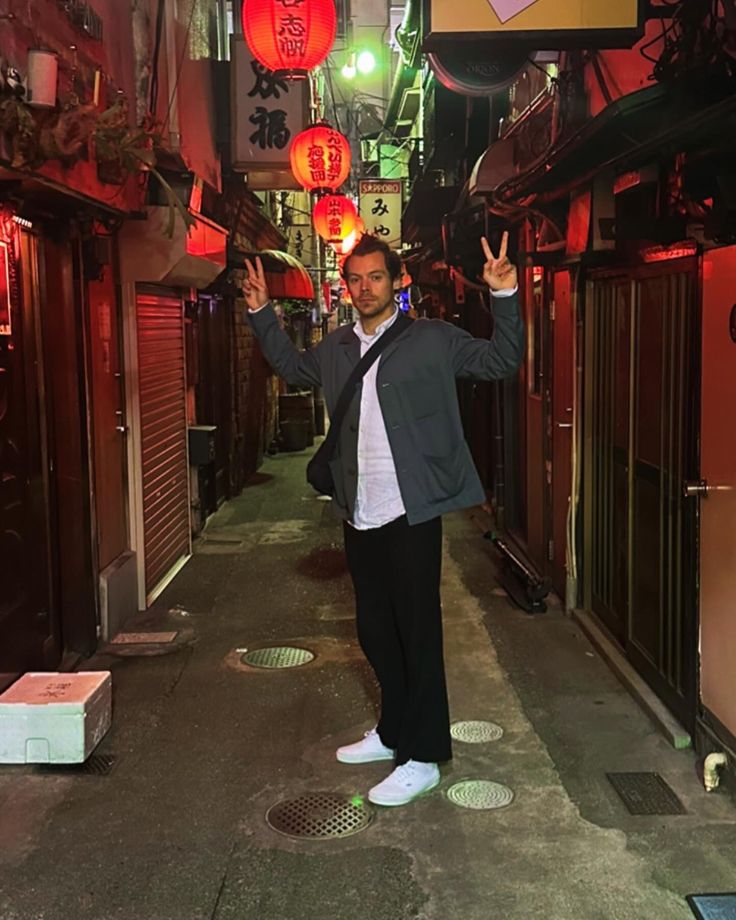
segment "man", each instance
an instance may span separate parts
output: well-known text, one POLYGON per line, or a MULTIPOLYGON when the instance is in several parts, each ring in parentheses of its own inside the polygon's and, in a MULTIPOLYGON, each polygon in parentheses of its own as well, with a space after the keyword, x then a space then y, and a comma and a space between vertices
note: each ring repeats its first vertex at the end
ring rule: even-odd
MULTIPOLYGON (((450 726, 443 657, 440 588, 443 513, 482 503, 486 498, 463 435, 455 378, 499 379, 515 373, 524 358, 525 335, 518 307, 516 270, 507 257, 508 234, 504 232, 497 258, 483 237, 481 241, 486 259, 483 276, 494 297, 494 334, 491 340, 475 339, 454 325, 436 320, 411 321, 368 370, 344 418, 331 468, 335 485, 333 507, 343 522, 346 556, 355 591, 358 638, 380 684, 382 700, 379 724, 358 742, 337 749, 337 759, 345 764, 395 760, 395 770, 369 792, 369 800, 380 805, 402 805, 439 785, 438 763, 451 758, 450 726)), ((342 271, 360 321, 334 331, 310 351, 299 353, 281 328, 270 305, 262 264, 246 262, 247 275, 243 288, 251 323, 267 359, 287 383, 323 387, 327 408, 331 412, 353 367, 370 346, 399 318, 393 297, 401 275, 401 259, 382 242, 366 234, 348 257, 342 271)))

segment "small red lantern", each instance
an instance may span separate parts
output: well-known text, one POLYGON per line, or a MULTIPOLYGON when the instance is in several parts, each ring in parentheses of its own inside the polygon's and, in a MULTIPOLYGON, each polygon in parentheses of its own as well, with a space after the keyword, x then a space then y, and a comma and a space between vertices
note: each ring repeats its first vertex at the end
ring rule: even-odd
POLYGON ((296 75, 303 75, 324 61, 332 48, 336 35, 337 23, 336 6, 334 0, 244 0, 242 8, 243 31, 249 48, 258 61, 271 71, 288 71, 296 75))
POLYGON ((344 195, 327 195, 318 201, 313 210, 313 220, 316 231, 323 239, 329 242, 341 242, 356 229, 358 216, 353 202, 344 195))
POLYGON ((316 125, 301 132, 293 139, 290 151, 290 162, 292 171, 299 184, 308 191, 323 189, 335 190, 347 180, 351 166, 351 152, 349 143, 346 137, 334 129, 326 125, 316 125))
POLYGON ((351 253, 361 238, 365 233, 365 223, 362 217, 358 215, 355 227, 352 232, 340 242, 332 244, 335 251, 338 256, 345 256, 351 253))

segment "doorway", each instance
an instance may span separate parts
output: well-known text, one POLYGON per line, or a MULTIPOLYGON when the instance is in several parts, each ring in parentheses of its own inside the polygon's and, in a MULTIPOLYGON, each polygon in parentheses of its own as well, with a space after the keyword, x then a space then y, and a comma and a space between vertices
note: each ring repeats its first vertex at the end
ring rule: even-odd
POLYGON ((695 518, 693 506, 684 496, 682 486, 697 471, 697 407, 693 392, 697 377, 697 262, 695 257, 641 267, 624 274, 596 276, 589 285, 590 316, 586 354, 588 510, 586 532, 587 587, 589 603, 635 667, 689 731, 694 725, 696 690, 695 518))

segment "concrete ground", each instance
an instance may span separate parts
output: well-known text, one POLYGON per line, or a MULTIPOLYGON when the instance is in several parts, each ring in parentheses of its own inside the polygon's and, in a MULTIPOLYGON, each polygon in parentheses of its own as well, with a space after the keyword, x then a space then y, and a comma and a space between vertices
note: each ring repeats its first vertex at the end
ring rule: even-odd
POLYGON ((348 838, 297 841, 274 831, 264 818, 269 807, 283 799, 323 791, 361 797, 391 769, 387 763, 350 767, 336 762, 333 751, 375 724, 377 690, 355 642, 351 589, 340 547, 340 528, 304 481, 304 454, 270 458, 240 498, 224 506, 211 521, 191 560, 148 613, 129 628, 179 631, 173 647, 106 649, 82 668, 113 671, 114 725, 97 751, 116 757, 109 776, 49 773, 30 767, 0 767, 0 920, 252 920, 405 920, 490 920, 686 920, 692 916, 685 894, 736 890, 736 807, 724 792, 704 793, 692 751, 674 751, 613 676, 575 623, 557 608, 531 618, 511 606, 495 582, 493 551, 467 512, 447 517, 443 599, 452 720, 489 720, 503 727, 502 739, 484 744, 457 743, 438 790, 404 808, 376 809, 370 826, 348 838), (606 772, 657 771, 686 805, 683 816, 639 817, 630 815, 606 778, 606 772), (446 795, 450 785, 464 779, 494 780, 513 789, 514 802, 498 810, 469 810, 453 804, 446 795), (317 659, 303 667, 278 671, 248 668, 239 661, 245 649, 291 644, 312 649, 317 659))

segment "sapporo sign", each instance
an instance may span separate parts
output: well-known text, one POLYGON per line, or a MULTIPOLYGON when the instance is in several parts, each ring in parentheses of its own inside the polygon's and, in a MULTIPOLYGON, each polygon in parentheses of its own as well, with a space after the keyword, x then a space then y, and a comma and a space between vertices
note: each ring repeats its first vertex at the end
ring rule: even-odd
POLYGON ((462 32, 458 32, 457 0, 423 0, 424 10, 423 51, 445 50, 450 42, 483 42, 495 40, 517 40, 533 46, 554 49, 579 45, 587 47, 623 47, 635 43, 642 34, 644 0, 463 0, 462 32))
POLYGON ((360 214, 365 223, 366 232, 376 236, 385 242, 392 248, 397 249, 401 247, 402 186, 402 180, 360 180, 359 186, 360 214))

